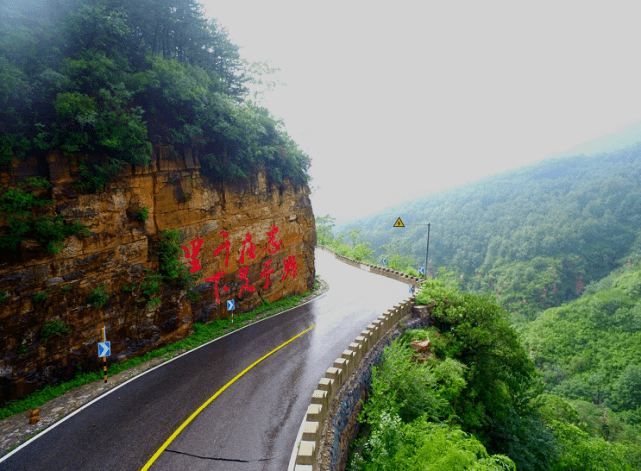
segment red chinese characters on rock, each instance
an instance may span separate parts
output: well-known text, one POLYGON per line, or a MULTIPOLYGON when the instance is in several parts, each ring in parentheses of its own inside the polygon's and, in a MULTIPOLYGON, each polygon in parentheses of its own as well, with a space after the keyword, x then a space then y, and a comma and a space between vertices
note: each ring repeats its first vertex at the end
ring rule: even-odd
POLYGON ((185 258, 191 259, 189 263, 191 264, 190 272, 194 273, 202 269, 199 261, 197 258, 199 254, 200 249, 203 243, 203 239, 198 238, 193 240, 189 242, 191 246, 191 252, 186 246, 182 246, 185 256, 185 258))
MULTIPOLYGON (((203 245, 203 239, 197 238, 188 242, 189 246, 182 246, 185 256, 191 265, 190 272, 194 273, 202 269, 198 256, 203 245)), ((252 235, 247 232, 242 243, 242 247, 237 260, 238 265, 245 265, 256 258, 256 246, 252 240, 252 235)), ((272 255, 279 251, 283 244, 282 238, 277 241, 276 237, 279 231, 279 227, 273 224, 271 229, 265 234, 269 237, 262 251, 272 255)), ((227 294, 231 289, 227 286, 219 286, 226 273, 225 271, 220 271, 212 276, 205 278, 206 282, 214 283, 215 302, 220 305, 220 288, 227 294)), ((250 284, 248 266, 239 266, 239 278, 242 282, 238 296, 241 300, 244 292, 254 292, 258 289, 250 284)), ((298 265, 294 255, 289 255, 283 262, 283 274, 281 280, 285 280, 287 277, 296 278, 298 265)), ((225 250, 225 267, 229 267, 229 259, 231 248, 231 244, 229 240, 229 234, 225 231, 220 231, 225 241, 212 252, 215 258, 225 250)), ((260 280, 265 278, 263 289, 269 289, 271 282, 271 275, 277 271, 272 267, 273 259, 268 259, 262 262, 263 269, 259 276, 260 280)))
POLYGON ((290 274, 292 278, 296 278, 297 264, 294 255, 290 255, 284 262, 284 267, 282 279, 284 281, 288 274, 290 274))
POLYGON ((245 289, 250 292, 256 291, 255 287, 250 285, 249 283, 248 274, 249 267, 243 267, 239 269, 239 276, 241 280, 245 281, 245 282, 241 287, 238 297, 240 300, 242 297, 243 290, 245 289))
MULTIPOLYGON (((214 276, 206 278, 206 282, 215 282, 214 286, 215 294, 215 299, 217 304, 220 304, 219 289, 219 282, 223 277, 225 274, 224 270, 220 272, 216 273, 214 276)), ((231 290, 226 286, 223 286, 223 291, 228 292, 231 290)))
POLYGON ((278 245, 275 241, 276 234, 278 233, 279 229, 277 226, 273 225, 272 229, 267 233, 269 239, 266 245, 263 249, 263 252, 267 251, 269 254, 273 254, 277 252, 280 248, 282 244, 282 240, 279 240, 278 245))
POLYGON ((275 272, 275 270, 270 268, 272 261, 271 259, 266 260, 268 261, 263 262, 264 269, 260 276, 260 278, 266 278, 266 283, 265 281, 264 289, 268 289, 270 284, 270 275, 275 272))
POLYGON ((228 267, 229 255, 230 243, 228 239, 227 241, 228 236, 228 232, 222 231, 219 233, 225 238, 225 242, 220 246, 216 249, 215 249, 213 253, 215 257, 216 256, 219 255, 223 248, 226 250, 225 267, 228 267))
POLYGON ((247 254, 249 260, 256 259, 255 250, 255 245, 251 242, 252 238, 251 234, 248 231, 245 238, 243 242, 243 246, 241 252, 240 258, 239 258, 237 263, 241 265, 245 263, 245 255, 247 254), (246 245, 249 244, 249 247, 246 245))

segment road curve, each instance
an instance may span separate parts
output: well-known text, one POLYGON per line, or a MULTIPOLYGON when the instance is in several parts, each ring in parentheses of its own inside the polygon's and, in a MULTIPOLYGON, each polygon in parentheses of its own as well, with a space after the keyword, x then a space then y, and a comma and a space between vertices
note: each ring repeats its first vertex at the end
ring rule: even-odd
POLYGON ((305 305, 247 327, 182 356, 141 376, 97 400, 0 463, 0 470, 141 470, 168 438, 204 403, 254 362, 308 328, 313 328, 261 361, 230 385, 192 420, 154 461, 151 470, 218 470, 223 471, 286 470, 299 427, 318 381, 346 347, 378 315, 409 296, 408 285, 354 268, 337 261, 330 254, 316 250, 316 270, 331 287, 327 294, 305 305))

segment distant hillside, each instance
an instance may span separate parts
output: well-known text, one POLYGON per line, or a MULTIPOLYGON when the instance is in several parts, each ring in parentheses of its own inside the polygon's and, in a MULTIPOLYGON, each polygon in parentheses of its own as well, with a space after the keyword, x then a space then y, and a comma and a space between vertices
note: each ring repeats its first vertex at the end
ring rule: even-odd
POLYGON ((552 155, 552 157, 568 157, 582 154, 588 156, 600 153, 611 153, 632 146, 641 141, 641 121, 618 132, 575 146, 567 151, 552 155))
POLYGON ((538 367, 543 373, 547 388, 553 393, 573 399, 581 399, 598 404, 605 404, 614 410, 623 412, 637 423, 641 422, 641 262, 634 265, 623 267, 589 288, 580 298, 566 305, 547 310, 537 319, 522 328, 522 337, 538 367))
POLYGON ((618 265, 623 257, 638 257, 641 251, 641 143, 613 153, 550 159, 433 195, 425 196, 336 227, 333 233, 337 235, 356 228, 377 252, 377 260, 386 255, 379 247, 396 241, 396 245, 407 242, 416 265, 424 265, 426 225, 410 226, 414 223, 431 223, 430 268, 445 266, 463 276, 462 287, 473 292, 494 292, 513 313, 533 317, 535 313, 577 297, 588 283, 602 278, 618 265), (400 229, 391 227, 399 216, 409 226, 400 229))

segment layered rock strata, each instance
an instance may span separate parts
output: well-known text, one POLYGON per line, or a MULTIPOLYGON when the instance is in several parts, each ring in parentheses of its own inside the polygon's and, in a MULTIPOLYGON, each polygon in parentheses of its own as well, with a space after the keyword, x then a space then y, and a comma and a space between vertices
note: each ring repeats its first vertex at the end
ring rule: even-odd
MULTIPOLYGON (((314 286, 314 250, 316 240, 315 225, 307 186, 295 186, 288 182, 269 185, 264 173, 230 183, 213 182, 201 175, 198 158, 187 149, 184 154, 171 156, 167 148, 156 149, 149 166, 131 166, 104 193, 77 192, 80 156, 69 158, 53 152, 45 158, 30 157, 17 161, 10 172, 0 173, 0 182, 4 189, 15 186, 29 176, 48 176, 52 185, 44 196, 54 201, 50 214, 61 214, 68 223, 76 219, 90 228, 91 236, 84 238, 68 237, 60 254, 50 255, 34 241, 24 241, 18 259, 5 252, 0 258, 0 402, 21 397, 45 385, 72 378, 78 370, 91 371, 100 367, 97 348, 105 326, 107 340, 111 342, 110 362, 119 362, 183 338, 193 332, 193 323, 229 317, 227 301, 234 300, 235 314, 249 311, 264 301, 272 302, 286 296, 303 293, 314 286), (165 283, 156 293, 144 294, 146 284, 159 269, 158 241, 163 229, 180 231, 181 262, 198 278, 193 292, 165 283), (87 301, 91 294, 102 287, 109 299, 103 306, 96 306, 87 301)), ((0 221, 0 230, 7 231, 6 221, 0 221)))

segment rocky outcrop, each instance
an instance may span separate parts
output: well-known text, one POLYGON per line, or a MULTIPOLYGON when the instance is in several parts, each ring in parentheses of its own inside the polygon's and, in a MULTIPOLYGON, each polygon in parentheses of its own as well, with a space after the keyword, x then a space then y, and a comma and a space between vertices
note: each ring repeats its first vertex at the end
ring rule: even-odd
POLYGON ((193 323, 228 317, 226 301, 234 299, 236 313, 250 311, 264 300, 272 302, 285 296, 302 293, 313 287, 315 275, 314 261, 315 225, 307 186, 297 187, 287 182, 269 185, 263 173, 231 183, 212 182, 200 174, 198 158, 187 149, 183 155, 171 156, 167 148, 156 149, 149 166, 131 166, 105 193, 81 193, 73 187, 78 178, 78 158, 67 158, 54 151, 45 158, 26 158, 16 162, 13 171, 0 174, 0 182, 5 189, 32 175, 48 175, 52 184, 48 197, 54 200, 55 211, 69 221, 78 220, 90 229, 92 235, 86 238, 68 237, 60 254, 49 255, 34 241, 23 242, 21 259, 11 261, 6 253, 0 259, 0 304, 0 403, 23 396, 42 386, 70 378, 79 370, 94 370, 99 367, 97 343, 101 341, 103 325, 113 350, 109 362, 118 362, 185 337, 193 331, 193 323), (180 231, 181 262, 198 278, 193 292, 166 283, 153 295, 144 295, 144 282, 158 272, 158 239, 163 229, 180 231), (102 287, 109 298, 105 304, 88 302, 88 297, 102 287))

